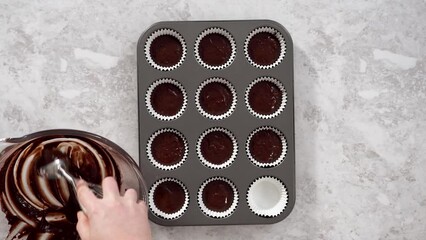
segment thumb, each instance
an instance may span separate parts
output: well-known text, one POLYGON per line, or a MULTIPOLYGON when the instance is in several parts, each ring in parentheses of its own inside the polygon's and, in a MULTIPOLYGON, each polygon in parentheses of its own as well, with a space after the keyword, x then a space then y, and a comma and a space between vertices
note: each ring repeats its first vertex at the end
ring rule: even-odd
POLYGON ((94 208, 96 204, 98 199, 90 189, 85 181, 81 180, 77 182, 77 197, 79 202, 86 214, 90 214, 94 208))
POLYGON ((84 240, 88 240, 90 235, 90 226, 88 217, 81 211, 80 210, 77 214, 78 221, 76 227, 76 229, 79 234, 81 239, 84 240))

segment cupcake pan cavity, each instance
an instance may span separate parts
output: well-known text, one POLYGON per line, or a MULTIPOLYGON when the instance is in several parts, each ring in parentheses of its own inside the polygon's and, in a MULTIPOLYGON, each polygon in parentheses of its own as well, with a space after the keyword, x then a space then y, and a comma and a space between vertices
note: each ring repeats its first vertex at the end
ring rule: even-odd
POLYGON ((168 171, 169 170, 173 170, 183 165, 186 160, 188 153, 188 145, 186 140, 184 136, 178 131, 174 129, 170 128, 165 128, 157 131, 151 136, 147 144, 146 153, 150 162, 155 166, 160 169, 168 171))
POLYGON ((218 127, 214 127, 209 129, 208 129, 202 133, 198 140, 196 149, 198 157, 203 164, 207 167, 213 169, 222 169, 230 166, 234 162, 236 157, 238 153, 238 143, 233 133, 228 130, 224 128, 218 127))
POLYGON ((195 43, 194 49, 194 53, 197 60, 202 66, 208 69, 213 70, 220 70, 225 68, 232 64, 235 57, 236 51, 236 45, 234 40, 231 34, 227 30, 220 28, 214 27, 205 30, 199 34, 195 43))
POLYGON ((234 212, 238 205, 239 199, 238 191, 234 184, 228 179, 221 177, 214 177, 205 181, 201 186, 198 192, 198 203, 201 211, 209 217, 216 218, 225 218, 230 216, 234 212))
POLYGON ((169 78, 162 78, 152 83, 146 91, 145 100, 146 107, 150 114, 156 118, 161 120, 166 121, 174 120, 180 117, 184 112, 186 108, 187 102, 187 96, 184 87, 177 81, 173 79, 169 78))
POLYGON ((152 32, 145 42, 144 48, 146 60, 151 66, 161 71, 169 71, 173 70, 177 68, 184 62, 186 55, 186 44, 184 38, 177 32, 171 29, 163 28, 152 32))
POLYGON ((176 219, 180 217, 184 214, 188 207, 189 200, 189 196, 188 191, 185 185, 180 181, 176 179, 172 178, 163 178, 155 182, 150 188, 148 196, 148 203, 151 213, 162 219, 171 220, 176 219))
POLYGON ((197 108, 201 115, 205 116, 207 118, 215 120, 220 120, 230 116, 234 110, 236 106, 237 102, 237 95, 236 91, 234 87, 230 82, 225 79, 221 78, 214 77, 208 79, 200 84, 196 92, 195 101, 197 108), (207 100, 211 101, 206 104, 207 100))
POLYGON ((158 181, 165 178, 177 179, 185 186, 189 196, 188 205, 184 213, 172 218, 165 218, 151 210, 149 214, 150 219, 157 224, 169 226, 202 225, 232 225, 255 224, 269 224, 278 222, 286 218, 292 210, 295 203, 295 194, 294 106, 293 45, 291 37, 285 28, 279 23, 268 20, 243 20, 239 21, 198 21, 160 22, 153 25, 141 35, 137 48, 139 119, 140 168, 145 178, 147 186, 151 187, 158 181), (280 131, 286 139, 286 150, 284 158, 279 164, 265 168, 254 164, 250 159, 246 150, 246 143, 251 133, 262 127, 271 127, 280 131), (183 135, 188 147, 186 158, 177 168, 165 170, 153 164, 148 155, 147 146, 151 136, 161 129, 174 129, 183 135), (170 29, 181 36, 185 44, 185 57, 178 67, 165 71, 154 66, 147 60, 145 48, 147 42, 152 34, 162 29, 170 29), (235 185, 238 195, 238 203, 232 214, 216 218, 204 213, 200 208, 198 198, 199 189, 208 179, 222 177, 228 179, 235 185), (229 130, 235 138, 237 145, 236 155, 232 163, 223 168, 216 169, 205 165, 201 160, 197 151, 197 145, 201 135, 212 128, 221 128, 229 130), (222 69, 212 69, 202 65, 196 55, 196 43, 202 33, 209 29, 222 29, 231 35, 235 45, 235 52, 231 63, 222 69), (224 79, 231 84, 236 93, 236 103, 231 112, 224 117, 214 119, 201 113, 197 104, 196 93, 202 83, 213 78, 224 79), (265 176, 272 177, 283 184, 287 195, 285 207, 282 211, 272 216, 266 216, 253 212, 248 203, 247 195, 252 182, 265 176), (258 67, 251 63, 245 52, 246 41, 256 30, 264 28, 277 30, 285 42, 284 54, 274 66, 258 67), (146 103, 147 93, 151 85, 162 79, 172 79, 180 84, 185 93, 184 110, 175 116, 168 118, 155 115, 146 103), (285 91, 283 107, 279 108, 276 113, 265 116, 257 116, 247 107, 246 98, 246 93, 251 84, 259 78, 276 79, 285 91))
POLYGON ((264 217, 275 217, 282 213, 285 209, 287 205, 288 198, 288 194, 285 185, 277 178, 268 176, 264 176, 255 180, 250 186, 247 192, 247 201, 249 206, 253 213, 259 216, 264 217))

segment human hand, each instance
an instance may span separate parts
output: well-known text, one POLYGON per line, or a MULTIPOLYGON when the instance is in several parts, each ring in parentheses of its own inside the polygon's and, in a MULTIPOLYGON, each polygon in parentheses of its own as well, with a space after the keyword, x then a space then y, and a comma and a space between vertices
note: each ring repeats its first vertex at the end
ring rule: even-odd
POLYGON ((82 240, 104 240, 109 239, 132 240, 152 240, 147 214, 148 214, 147 206, 143 201, 137 202, 138 198, 135 189, 128 189, 122 197, 120 194, 116 180, 112 177, 107 177, 102 181, 103 195, 102 200, 96 197, 84 181, 77 182, 77 196, 80 203, 85 210, 85 214, 80 210, 77 215, 78 221, 76 228, 82 240))

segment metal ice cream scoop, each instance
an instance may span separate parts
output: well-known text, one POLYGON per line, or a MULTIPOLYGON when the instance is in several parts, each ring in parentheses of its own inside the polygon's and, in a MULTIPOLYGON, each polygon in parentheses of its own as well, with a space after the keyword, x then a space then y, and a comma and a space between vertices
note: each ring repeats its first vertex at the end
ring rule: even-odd
MULTIPOLYGON (((69 182, 72 187, 75 194, 77 195, 77 184, 76 184, 79 179, 75 177, 68 171, 68 167, 66 163, 67 162, 62 159, 64 154, 60 154, 54 152, 48 153, 53 161, 45 165, 39 169, 40 174, 50 179, 58 179, 63 177, 69 182)), ((103 197, 102 187, 100 185, 91 183, 87 183, 88 187, 92 190, 96 197, 101 198, 103 197)), ((80 206, 84 212, 83 206, 82 207, 80 203, 80 206)))

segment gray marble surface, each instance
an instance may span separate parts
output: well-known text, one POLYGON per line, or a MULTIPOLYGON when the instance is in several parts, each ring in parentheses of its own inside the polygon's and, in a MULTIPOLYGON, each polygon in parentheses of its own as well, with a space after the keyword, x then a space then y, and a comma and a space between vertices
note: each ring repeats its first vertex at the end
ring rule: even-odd
MULTIPOLYGON (((373 1, 318 1, 310 0, 288 1, 269 0, 197 1, 172 0, 156 1, 119 0, 69 1, 46 0, 42 1, 2 0, 0 4, 0 136, 18 136, 39 130, 57 128, 72 128, 90 131, 112 139, 138 160, 138 134, 135 48, 139 35, 154 22, 164 20, 271 19, 282 23, 292 35, 295 47, 295 78, 297 189, 297 199, 295 209, 287 219, 277 224, 264 226, 170 227, 152 226, 155 239, 271 239, 426 239, 426 78, 426 2, 422 0, 390 1, 381 0, 373 1)), ((0 238, 7 234, 3 226, 0 238)))

